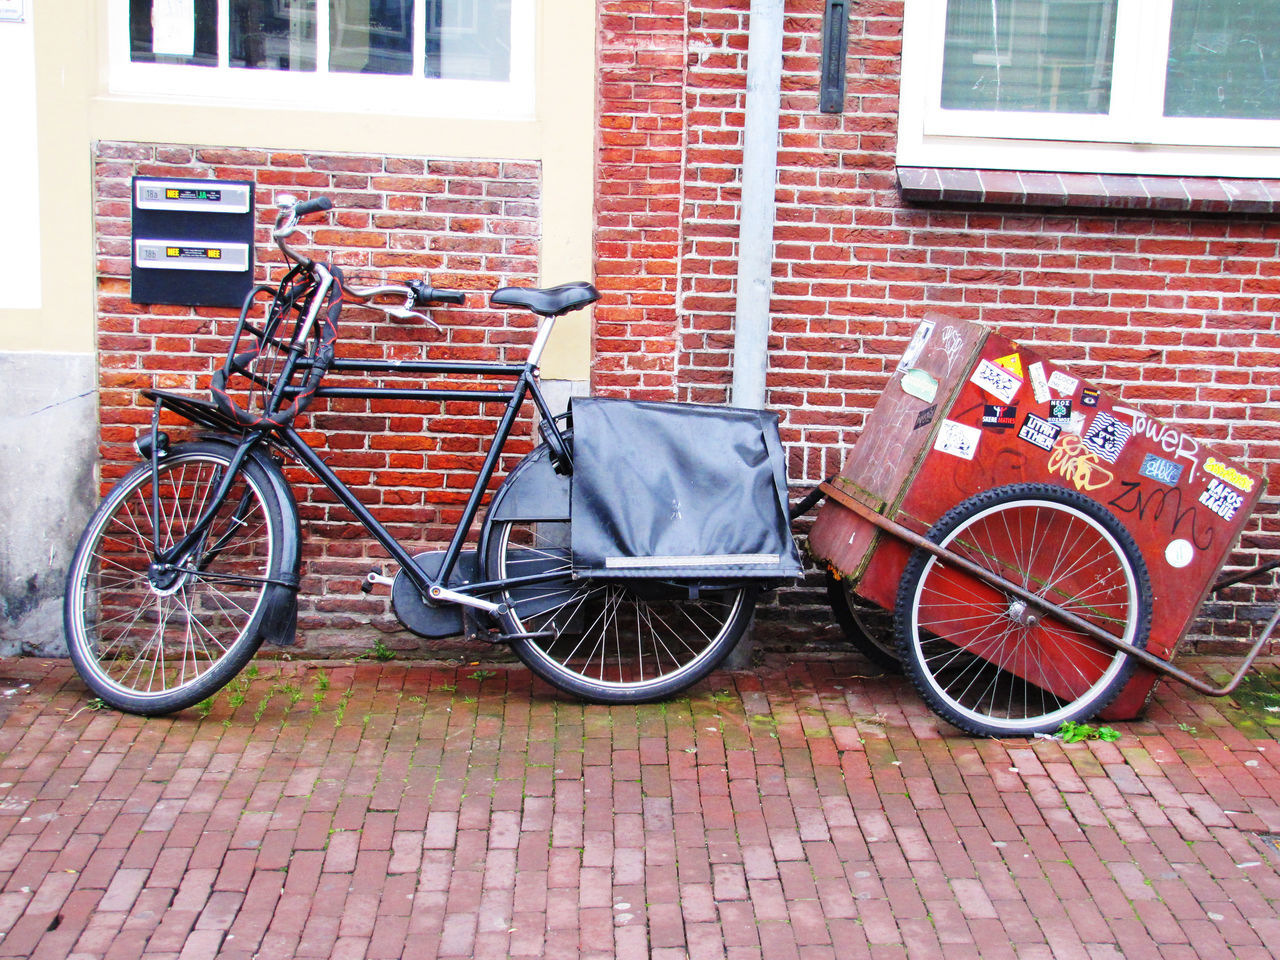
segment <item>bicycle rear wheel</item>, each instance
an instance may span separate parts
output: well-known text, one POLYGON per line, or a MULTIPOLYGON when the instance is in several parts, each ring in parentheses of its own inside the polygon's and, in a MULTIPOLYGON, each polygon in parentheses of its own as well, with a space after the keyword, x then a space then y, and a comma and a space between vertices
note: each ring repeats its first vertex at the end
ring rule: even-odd
POLYGON ((285 529, 282 512, 263 468, 246 459, 209 527, 189 557, 179 559, 175 570, 161 576, 152 569, 153 547, 162 550, 180 541, 205 512, 228 467, 233 447, 218 443, 196 442, 178 445, 159 461, 155 485, 150 464, 139 464, 114 486, 97 510, 81 538, 69 572, 64 609, 65 626, 70 655, 82 679, 105 703, 127 712, 154 716, 190 707, 211 695, 233 678, 263 642, 260 627, 268 607, 269 580, 281 577, 285 529))
POLYGON ((495 522, 486 559, 487 580, 535 575, 548 578, 536 584, 514 587, 503 593, 521 632, 547 635, 512 641, 512 649, 532 671, 557 688, 588 701, 606 703, 646 702, 670 696, 701 680, 725 659, 747 627, 756 601, 756 589, 742 584, 699 586, 652 580, 605 581, 571 578, 568 521, 505 521, 495 522))
MULTIPOLYGON (((964 571, 946 559, 917 548, 903 573, 895 610, 900 654, 905 670, 932 709, 957 728, 983 736, 1025 735, 1056 731, 1064 722, 1088 719, 1112 701, 1128 681, 1136 665, 1130 657, 1047 612, 964 571)), ((1147 646, 1152 598, 1146 567, 1132 537, 1104 507, 1076 492, 1043 484, 1019 484, 978 494, 948 512, 928 533, 929 540, 1139 648, 1147 646)))

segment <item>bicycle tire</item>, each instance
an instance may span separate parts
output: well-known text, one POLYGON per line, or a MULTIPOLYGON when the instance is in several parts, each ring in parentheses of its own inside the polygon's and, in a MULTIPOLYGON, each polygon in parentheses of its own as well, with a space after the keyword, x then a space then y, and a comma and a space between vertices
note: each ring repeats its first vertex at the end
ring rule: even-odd
POLYGON ((231 490, 200 543, 201 558, 160 584, 147 576, 152 538, 158 533, 163 543, 173 545, 198 518, 230 461, 231 445, 199 441, 176 445, 158 462, 160 523, 152 521, 152 465, 141 463, 117 482, 95 512, 80 539, 68 575, 64 609, 65 630, 72 663, 92 692, 112 707, 130 713, 159 716, 192 706, 212 695, 234 677, 262 643, 262 623, 281 586, 262 582, 282 576, 286 530, 283 513, 265 469, 250 458, 244 461, 231 490))
MULTIPOLYGON (((1065 722, 1086 720, 1107 706, 1128 682, 1137 664, 1132 658, 918 547, 910 558, 900 584, 895 613, 900 656, 906 672, 928 704, 943 719, 962 730, 981 736, 1023 736, 1054 732, 1065 722)), ((1146 648, 1152 597, 1147 568, 1131 535, 1102 505, 1074 491, 1043 484, 1017 484, 977 494, 949 511, 927 534, 927 538, 1087 621, 1112 631, 1135 647, 1146 648)))
MULTIPOLYGON (((756 587, 742 582, 699 586, 694 597, 690 584, 651 580, 602 581, 572 578, 567 504, 527 504, 524 515, 540 519, 513 518, 500 508, 501 490, 491 507, 482 540, 485 580, 496 580, 528 573, 549 574, 554 578, 541 584, 505 590, 499 599, 511 606, 517 628, 524 633, 556 632, 556 637, 513 638, 511 648, 531 671, 561 691, 593 703, 637 703, 658 700, 677 694, 706 677, 734 648, 748 625, 757 599, 756 587), (612 642, 612 655, 604 645, 612 642)), ((521 464, 550 471, 546 444, 542 444, 521 464)))
POLYGON ((838 578, 828 570, 826 577, 826 591, 833 615, 848 642, 872 664, 888 672, 897 674, 902 672, 892 614, 856 595, 846 578, 838 578))

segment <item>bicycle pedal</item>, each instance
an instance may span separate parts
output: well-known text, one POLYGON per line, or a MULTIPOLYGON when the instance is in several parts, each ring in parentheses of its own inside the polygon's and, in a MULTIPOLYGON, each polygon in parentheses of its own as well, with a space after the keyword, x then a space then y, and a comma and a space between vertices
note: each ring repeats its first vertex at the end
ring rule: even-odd
POLYGON ((395 581, 391 578, 382 575, 375 571, 370 571, 363 580, 360 588, 362 593, 369 594, 376 585, 392 587, 395 581))

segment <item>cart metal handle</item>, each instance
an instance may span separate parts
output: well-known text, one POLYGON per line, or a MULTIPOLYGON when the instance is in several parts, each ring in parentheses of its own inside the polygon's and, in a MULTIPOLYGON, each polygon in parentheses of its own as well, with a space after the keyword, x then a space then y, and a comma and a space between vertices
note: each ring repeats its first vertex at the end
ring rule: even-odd
POLYGON ((1014 583, 938 545, 900 524, 878 513, 829 482, 823 482, 818 489, 868 522, 914 547, 924 550, 1001 590, 1011 594, 1114 649, 1123 652, 1161 674, 1179 681, 1208 696, 1225 696, 1234 691, 1266 644, 1280 619, 1280 606, 1276 611, 1230 681, 1224 687, 1216 687, 1174 666, 1171 662, 1148 651, 1134 646, 1014 583))

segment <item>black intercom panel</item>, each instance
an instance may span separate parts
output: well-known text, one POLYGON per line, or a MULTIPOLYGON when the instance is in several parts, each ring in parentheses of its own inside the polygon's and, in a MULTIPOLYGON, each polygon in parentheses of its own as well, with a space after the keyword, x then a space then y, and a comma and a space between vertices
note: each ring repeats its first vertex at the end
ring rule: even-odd
POLYGON ((133 181, 131 298, 135 303, 239 307, 252 287, 254 260, 253 183, 245 181, 174 179, 135 177, 133 181))

